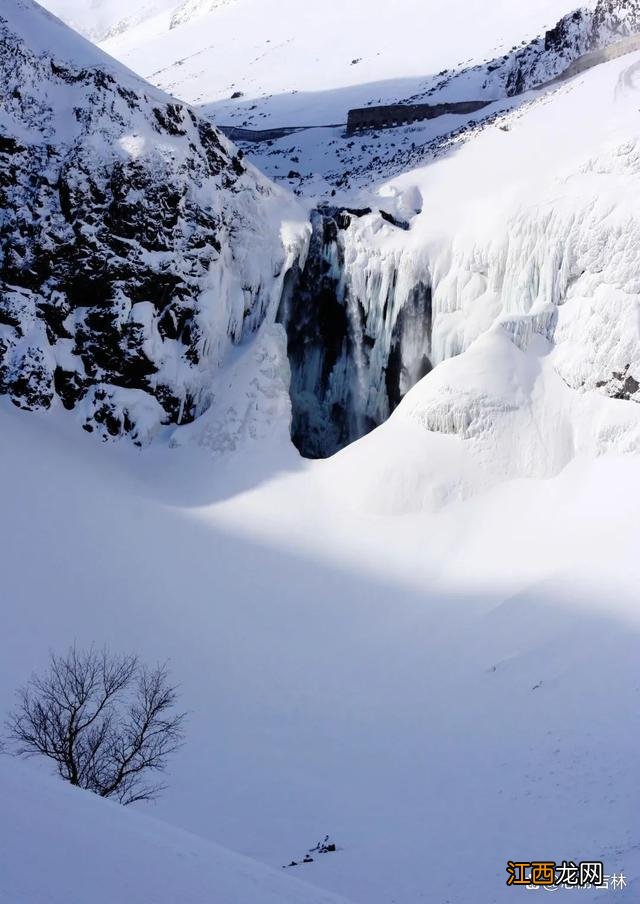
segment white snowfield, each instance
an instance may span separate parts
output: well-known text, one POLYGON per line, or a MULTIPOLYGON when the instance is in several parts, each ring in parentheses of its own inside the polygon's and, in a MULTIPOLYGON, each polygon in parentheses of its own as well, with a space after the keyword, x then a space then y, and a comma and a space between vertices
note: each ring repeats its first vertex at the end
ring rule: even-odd
POLYGON ((76 30, 93 41, 103 40, 109 36, 115 36, 160 14, 173 8, 176 4, 176 0, 136 0, 136 2, 123 2, 123 0, 93 0, 89 3, 84 0, 49 0, 41 4, 76 30))
MULTIPOLYGON (((636 900, 640 887, 638 747, 640 406, 608 396, 640 382, 638 249, 640 241, 639 55, 609 63, 545 95, 436 163, 386 184, 378 203, 411 221, 410 231, 393 228, 374 212, 346 237, 346 277, 383 344, 384 298, 393 317, 419 278, 433 287, 433 371, 414 388, 385 426, 326 462, 303 462, 287 440, 290 415, 283 330, 270 322, 231 355, 206 416, 141 452, 124 445, 102 446, 78 431, 62 411, 27 415, 0 399, 0 588, 0 713, 11 707, 14 689, 45 662, 49 650, 94 642, 153 661, 169 659, 190 716, 186 745, 173 760, 168 791, 151 813, 208 841, 199 841, 131 810, 124 811, 1 763, 2 798, 17 815, 1 825, 0 901, 4 904, 127 904, 321 902, 323 893, 287 883, 297 877, 358 904, 507 904, 518 894, 506 886, 507 860, 603 860, 606 874, 625 874, 626 889, 557 892, 586 904, 636 900), (94 867, 99 880, 76 899, 58 870, 69 862, 68 844, 81 845, 80 876, 88 883, 94 867), (329 832, 339 848, 307 865, 282 871, 329 832), (279 870, 278 876, 208 845, 218 843, 279 870), (88 840, 93 831, 111 858, 109 875, 88 840), (120 864, 128 889, 114 885, 120 864)), ((237 0, 196 21, 150 39, 149 65, 167 57, 152 49, 200 32, 212 20, 233 22, 244 0, 237 0)), ((545 18, 546 6, 506 3, 488 6, 521 32, 524 17, 545 18)), ((450 41, 472 49, 488 27, 478 13, 450 41)), ((218 45, 221 77, 225 60, 244 53, 237 29, 218 45)), ((373 369, 361 381, 374 406, 382 373, 373 369)), ((204 54, 183 65, 199 67, 217 92, 211 60, 204 54)), ((245 16, 260 38, 255 57, 264 51, 264 18, 245 16)), ((307 87, 320 82, 305 43, 307 87)), ((402 31, 409 44, 430 33, 425 25, 402 31)), ((270 19, 281 31, 292 20, 284 14, 270 19)), ((296 4, 296 29, 311 6, 296 4)), ((292 73, 301 59, 283 56, 292 73)))
POLYGON ((159 904, 202 904, 207 901, 228 904, 349 904, 345 899, 319 890, 209 842, 134 811, 63 784, 32 769, 0 757, 0 794, 2 799, 4 828, 0 853, 0 901, 7 904, 159 904))
MULTIPOLYGON (((91 31, 97 21, 110 23, 145 18, 106 40, 105 49, 176 96, 192 103, 226 102, 238 90, 277 126, 345 122, 346 107, 342 89, 351 88, 351 101, 360 96, 368 100, 367 90, 374 82, 391 95, 397 88, 383 83, 425 77, 467 62, 491 58, 543 32, 578 4, 569 0, 536 0, 518 4, 505 0, 490 0, 480 8, 468 0, 397 0, 392 4, 377 0, 308 0, 304 4, 291 0, 174 0, 172 9, 166 0, 99 0, 89 6, 74 0, 43 0, 43 5, 82 30, 91 31), (167 8, 154 17, 147 16, 152 6, 167 8), (284 114, 287 121, 274 120, 284 114)), ((232 112, 238 105, 230 105, 219 112, 232 112)))
MULTIPOLYGON (((603 859, 607 873, 625 873, 630 901, 640 874, 637 840, 638 637, 640 632, 637 503, 640 469, 637 458, 576 461, 553 480, 507 481, 493 490, 431 512, 391 516, 354 507, 353 475, 340 461, 350 455, 363 470, 374 455, 393 463, 395 486, 421 480, 427 458, 436 469, 439 436, 393 423, 328 463, 304 464, 290 451, 261 442, 212 459, 210 448, 148 449, 98 445, 59 416, 20 413, 3 402, 0 414, 0 490, 3 506, 0 710, 8 711, 15 688, 44 663, 49 650, 96 641, 154 662, 168 656, 189 716, 186 747, 172 759, 168 791, 149 813, 281 870, 277 878, 154 823, 105 803, 34 778, 4 777, 14 790, 3 793, 2 857, 10 857, 10 869, 0 871, 0 899, 10 904, 108 904, 187 901, 256 904, 324 899, 276 884, 295 876, 359 904, 511 902, 514 892, 505 885, 508 858, 603 859), (67 897, 69 842, 80 849, 76 874, 106 891, 67 897), (340 849, 285 872, 280 867, 301 856, 328 832, 340 849), (235 888, 237 896, 216 895, 212 888, 235 888), (176 891, 188 870, 187 896, 176 891)), ((387 490, 379 467, 380 483, 369 488, 368 509, 387 490)), ((584 902, 609 901, 612 891, 581 891, 584 902)))

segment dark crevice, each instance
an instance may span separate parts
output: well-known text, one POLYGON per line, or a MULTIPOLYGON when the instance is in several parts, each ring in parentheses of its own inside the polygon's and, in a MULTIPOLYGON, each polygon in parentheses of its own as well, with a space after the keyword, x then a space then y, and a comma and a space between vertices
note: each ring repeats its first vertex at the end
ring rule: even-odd
POLYGON ((289 361, 291 369, 292 439, 301 454, 309 458, 326 458, 380 425, 395 409, 412 386, 431 370, 430 351, 432 310, 430 287, 422 282, 415 285, 398 313, 396 294, 397 273, 393 278, 386 297, 381 300, 381 330, 375 335, 368 330, 366 300, 352 297, 345 272, 344 237, 357 218, 371 212, 323 208, 312 214, 312 238, 304 269, 294 268, 287 277, 278 316, 287 331, 289 361))

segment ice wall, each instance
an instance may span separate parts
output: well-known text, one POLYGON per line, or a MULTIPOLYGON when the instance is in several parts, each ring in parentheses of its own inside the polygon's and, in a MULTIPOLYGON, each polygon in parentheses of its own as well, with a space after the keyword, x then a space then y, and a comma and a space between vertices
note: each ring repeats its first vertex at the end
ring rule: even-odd
POLYGON ((292 437, 302 453, 309 457, 326 457, 369 431, 387 419, 409 388, 431 369, 431 302, 430 279, 415 274, 411 257, 403 253, 402 244, 384 243, 384 239, 399 228, 383 221, 378 212, 322 208, 312 214, 312 238, 306 264, 289 282, 277 316, 287 329, 293 412, 292 437), (382 233, 383 243, 377 242, 375 233, 382 233))
MULTIPOLYGON (((640 245, 640 226, 632 195, 624 189, 640 174, 640 145, 631 139, 612 145, 562 179, 562 193, 517 207, 493 230, 478 234, 470 229, 433 241, 416 220, 409 231, 378 211, 321 210, 313 215, 313 236, 306 266, 290 283, 278 314, 288 333, 294 442, 305 456, 327 457, 386 420, 410 388, 438 364, 462 354, 480 337, 499 326, 518 349, 526 354, 535 336, 553 353, 553 369, 567 387, 581 393, 594 391, 612 398, 640 401, 640 283, 637 273, 637 249, 640 245)), ((478 423, 472 389, 466 394, 443 394, 420 418, 428 430, 468 435, 470 423, 478 423)))

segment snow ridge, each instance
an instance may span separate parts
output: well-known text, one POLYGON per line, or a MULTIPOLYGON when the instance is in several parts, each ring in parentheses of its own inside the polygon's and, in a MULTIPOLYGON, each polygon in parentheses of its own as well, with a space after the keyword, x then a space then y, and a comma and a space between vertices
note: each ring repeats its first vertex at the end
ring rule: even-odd
POLYGON ((189 22, 195 18, 206 15, 208 13, 212 13, 234 1, 235 0, 184 0, 175 10, 172 14, 170 22, 170 28, 175 28, 181 25, 189 22))

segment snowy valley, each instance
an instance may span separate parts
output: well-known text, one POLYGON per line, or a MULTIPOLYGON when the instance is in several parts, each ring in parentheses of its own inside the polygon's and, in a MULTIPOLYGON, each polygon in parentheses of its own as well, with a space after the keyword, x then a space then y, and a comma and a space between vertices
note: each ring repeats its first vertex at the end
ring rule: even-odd
POLYGON ((3 1, 0 14, 0 480, 2 497, 0 715, 10 712, 17 688, 56 651, 95 644, 171 665, 187 714, 185 743, 171 761, 166 791, 155 804, 121 807, 50 777, 45 761, 18 762, 0 747, 0 783, 5 808, 0 849, 0 900, 9 904, 276 904, 497 904, 547 891, 507 887, 508 860, 597 861, 625 883, 553 892, 587 902, 632 901, 640 885, 640 850, 637 837, 640 662, 636 502, 640 481, 640 7, 638 0, 491 2, 480 13, 472 0, 324 3, 287 0, 3 1), (349 109, 472 101, 487 104, 477 111, 346 134, 349 109), (323 853, 313 846, 328 834, 336 848, 323 853))

